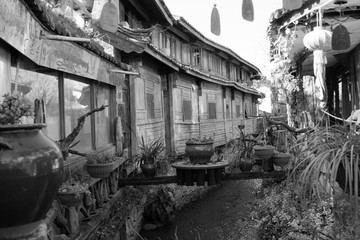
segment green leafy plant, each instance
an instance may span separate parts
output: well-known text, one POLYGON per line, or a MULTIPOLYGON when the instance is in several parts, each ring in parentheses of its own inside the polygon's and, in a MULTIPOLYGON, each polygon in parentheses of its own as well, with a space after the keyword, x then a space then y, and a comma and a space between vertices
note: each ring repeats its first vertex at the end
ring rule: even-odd
MULTIPOLYGON (((321 200, 327 199, 331 197, 343 194, 347 195, 347 200, 352 209, 346 213, 352 216, 353 221, 348 222, 348 228, 356 229, 360 225, 359 216, 359 201, 358 203, 360 171, 359 167, 360 151, 360 138, 358 134, 346 126, 339 125, 335 125, 330 127, 316 127, 310 132, 303 136, 294 147, 296 155, 294 165, 294 169, 291 175, 298 187, 301 194, 301 199, 314 198, 321 200), (339 187, 343 188, 343 192, 339 187)), ((360 236, 360 230, 352 231, 352 239, 358 239, 360 236)))
POLYGON ((86 154, 86 159, 88 164, 100 164, 111 163, 115 161, 116 160, 115 155, 116 154, 108 153, 102 153, 96 152, 92 152, 88 154, 86 154))
POLYGON ((213 143, 214 141, 212 137, 208 137, 204 136, 202 137, 198 136, 197 138, 191 138, 186 141, 186 143, 213 143))
POLYGON ((357 196, 359 194, 358 189, 353 183, 353 179, 360 179, 359 163, 360 149, 360 136, 345 126, 337 125, 330 127, 317 127, 303 138, 299 140, 295 146, 297 149, 297 156, 295 159, 295 168, 294 175, 304 193, 310 192, 315 194, 320 198, 325 195, 331 195, 335 186, 335 181, 337 178, 340 168, 343 167, 345 171, 345 176, 347 184, 345 184, 345 191, 357 196), (332 187, 328 188, 319 180, 320 175, 325 175, 332 187), (299 176, 295 175, 299 172, 299 176))
POLYGON ((164 142, 161 139, 161 138, 155 140, 149 143, 145 143, 143 136, 142 139, 141 143, 139 147, 140 152, 139 153, 136 157, 140 162, 145 161, 143 162, 148 162, 153 163, 156 158, 165 150, 164 142))
POLYGON ((243 129, 244 129, 243 125, 239 125, 238 127, 240 131, 239 145, 238 148, 240 152, 240 158, 248 158, 246 159, 254 158, 254 153, 253 149, 254 147, 257 143, 257 138, 250 136, 252 135, 245 136, 244 132, 243 134, 243 129))
POLYGON ((25 116, 30 116, 33 114, 32 111, 32 107, 30 101, 30 100, 19 94, 9 94, 9 93, 2 96, 4 97, 3 101, 0 106, 0 124, 4 125, 13 124, 18 124, 21 122, 20 119, 25 116))
POLYGON ((300 198, 297 192, 296 185, 290 182, 285 182, 281 184, 271 184, 262 189, 262 196, 256 203, 254 209, 251 213, 252 219, 256 221, 259 230, 258 235, 258 240, 267 239, 295 240, 330 239, 334 239, 334 228, 333 230, 335 216, 332 210, 333 206, 331 198, 326 201, 321 201, 317 199, 308 199, 304 202, 299 201, 300 198))
POLYGON ((68 171, 65 171, 64 178, 66 179, 61 185, 59 188, 58 192, 63 193, 71 192, 77 195, 84 192, 89 192, 88 188, 90 183, 91 179, 89 175, 84 168, 78 168, 74 170, 69 169, 68 171))

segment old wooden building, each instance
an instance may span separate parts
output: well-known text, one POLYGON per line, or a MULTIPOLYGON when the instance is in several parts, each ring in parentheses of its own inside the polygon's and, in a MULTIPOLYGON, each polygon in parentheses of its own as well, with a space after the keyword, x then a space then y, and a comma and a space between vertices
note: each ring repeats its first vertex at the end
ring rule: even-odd
POLYGON ((253 77, 259 75, 259 69, 228 48, 212 41, 204 36, 181 17, 173 17, 163 1, 133 1, 123 0, 115 2, 118 10, 119 22, 118 28, 112 32, 103 29, 99 22, 102 8, 107 1, 98 0, 77 2, 71 6, 60 6, 67 11, 65 15, 59 14, 60 8, 53 8, 52 1, 34 0, 25 5, 16 1, 12 4, 4 2, 2 23, 6 30, 1 32, 3 60, 4 69, 12 69, 1 76, 1 94, 10 91, 10 82, 19 89, 27 89, 32 98, 45 98, 48 135, 54 140, 58 140, 66 136, 74 126, 78 116, 85 111, 105 104, 110 107, 87 123, 79 137, 80 142, 77 148, 87 151, 113 147, 116 141, 115 136, 120 136, 125 148, 130 148, 132 154, 136 154, 139 141, 143 137, 147 141, 159 138, 165 139, 168 155, 184 154, 185 141, 189 138, 213 137, 217 147, 238 136, 237 124, 245 124, 247 133, 253 132, 257 114, 257 99, 263 96, 259 92, 251 87, 253 77), (45 38, 52 35, 61 36, 70 36, 89 39, 89 43, 62 41, 45 38), (15 23, 11 18, 8 8, 13 8, 20 13, 22 8, 28 17, 15 23), (122 125, 121 132, 114 134, 116 117, 121 117, 122 125), (35 84, 47 89, 39 91, 35 84), (54 110, 54 106, 61 106, 59 111, 54 110), (40 82, 45 81, 51 86, 44 85, 40 82), (14 50, 9 50, 7 44, 11 45, 14 50), (48 77, 53 83, 48 83, 48 77))
POLYGON ((253 133, 257 114, 257 99, 262 97, 261 93, 251 87, 253 77, 260 74, 259 69, 229 49, 214 42, 204 36, 188 23, 184 18, 174 18, 162 1, 149 1, 141 3, 136 1, 121 1, 120 11, 124 12, 124 18, 115 34, 110 34, 111 44, 122 51, 122 59, 127 59, 129 64, 138 72, 140 76, 130 76, 130 101, 131 123, 130 133, 132 149, 134 153, 141 137, 148 141, 159 138, 165 138, 167 154, 172 155, 184 154, 185 140, 190 138, 205 137, 213 137, 216 146, 223 145, 228 141, 238 136, 237 124, 245 124, 247 133, 253 133), (124 44, 125 39, 136 39, 130 44, 124 44))

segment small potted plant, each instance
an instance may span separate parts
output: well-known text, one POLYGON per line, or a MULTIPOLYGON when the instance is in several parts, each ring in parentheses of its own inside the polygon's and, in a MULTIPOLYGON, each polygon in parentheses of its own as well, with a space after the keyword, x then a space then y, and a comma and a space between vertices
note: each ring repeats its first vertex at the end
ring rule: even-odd
POLYGON ((64 183, 60 186, 56 196, 56 199, 63 205, 69 207, 73 206, 75 207, 80 205, 83 201, 86 192, 89 192, 88 187, 89 186, 85 183, 76 181, 71 183, 69 182, 64 183))
POLYGON ((94 178, 107 178, 114 169, 114 166, 116 158, 114 154, 108 153, 97 153, 93 152, 86 155, 87 164, 86 162, 86 168, 90 176, 94 178))
POLYGON ((165 147, 163 142, 160 138, 153 141, 149 143, 145 143, 145 142, 142 136, 142 140, 141 143, 139 147, 140 152, 139 153, 136 157, 137 158, 141 168, 142 172, 145 176, 146 177, 152 177, 154 176, 156 172, 156 168, 155 161, 158 156, 165 150, 165 147))
POLYGON ((209 163, 211 158, 212 157, 214 153, 214 149, 213 144, 214 143, 213 138, 209 137, 207 138, 205 135, 202 139, 200 136, 197 138, 192 138, 187 140, 185 144, 186 144, 185 151, 186 154, 189 158, 191 163, 197 164, 198 163, 200 164, 209 163))
POLYGON ((56 195, 56 198, 60 204, 69 207, 75 207, 81 205, 83 202, 85 195, 90 193, 89 189, 88 189, 91 178, 84 168, 80 168, 73 170, 69 167, 68 171, 66 171, 65 176, 66 181, 61 184, 56 195))
POLYGON ((273 164, 280 167, 285 167, 289 163, 291 158, 293 155, 289 153, 286 153, 275 151, 274 155, 272 157, 273 164))

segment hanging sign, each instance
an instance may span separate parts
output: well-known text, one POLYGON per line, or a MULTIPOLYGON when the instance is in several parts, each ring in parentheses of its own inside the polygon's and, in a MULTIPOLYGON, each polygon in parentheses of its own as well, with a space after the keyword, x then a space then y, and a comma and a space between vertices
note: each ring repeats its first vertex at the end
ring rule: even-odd
POLYGON ((254 11, 253 4, 252 0, 243 0, 242 5, 242 16, 244 20, 251 21, 251 23, 254 19, 254 11))
POLYGON ((344 26, 341 24, 340 24, 333 30, 331 42, 333 51, 334 50, 344 50, 349 48, 350 46, 350 40, 349 33, 345 26, 344 26))
POLYGON ((118 28, 119 18, 118 7, 117 9, 116 5, 111 2, 106 2, 108 3, 105 3, 102 9, 100 19, 100 26, 103 30, 114 33, 116 32, 118 28))
POLYGON ((215 3, 211 13, 211 32, 215 35, 219 36, 221 31, 220 24, 220 20, 219 13, 216 7, 216 5, 215 3))

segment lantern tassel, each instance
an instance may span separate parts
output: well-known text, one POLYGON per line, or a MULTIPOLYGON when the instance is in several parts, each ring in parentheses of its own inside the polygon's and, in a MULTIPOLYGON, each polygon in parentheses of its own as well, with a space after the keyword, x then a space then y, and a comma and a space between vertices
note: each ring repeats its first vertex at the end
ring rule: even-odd
POLYGON ((315 85, 318 89, 318 90, 317 94, 316 94, 320 101, 320 107, 325 110, 327 103, 327 89, 325 81, 325 74, 326 70, 325 67, 327 63, 327 59, 325 54, 323 50, 315 50, 313 53, 314 59, 313 64, 314 74, 316 78, 315 85))

